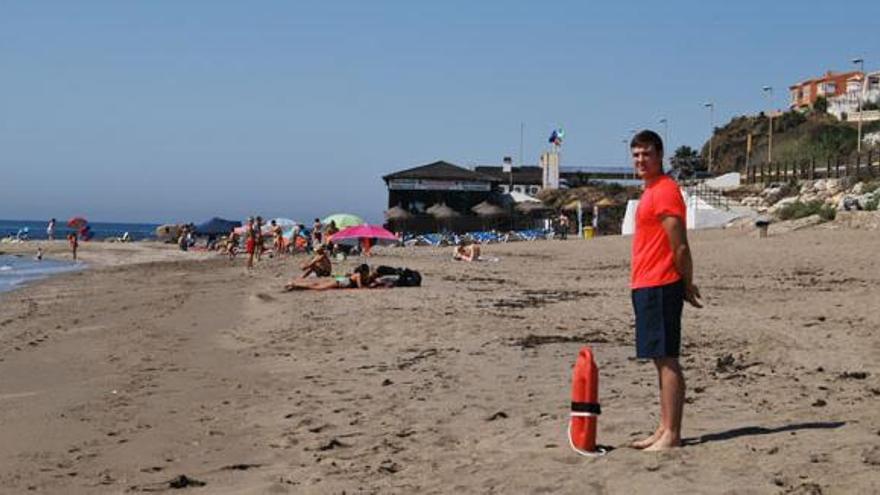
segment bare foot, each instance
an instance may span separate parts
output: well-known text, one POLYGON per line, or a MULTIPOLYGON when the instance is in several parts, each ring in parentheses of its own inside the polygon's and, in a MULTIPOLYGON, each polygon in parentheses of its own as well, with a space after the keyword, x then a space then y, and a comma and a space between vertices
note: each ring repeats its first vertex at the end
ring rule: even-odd
POLYGON ((644 439, 637 441, 632 442, 629 446, 635 449, 644 449, 654 444, 663 434, 665 430, 661 427, 657 427, 659 428, 650 436, 644 439))
POLYGON ((681 440, 679 435, 674 435, 670 432, 663 432, 665 433, 650 446, 644 449, 646 451, 660 451, 682 446, 681 445, 681 440))

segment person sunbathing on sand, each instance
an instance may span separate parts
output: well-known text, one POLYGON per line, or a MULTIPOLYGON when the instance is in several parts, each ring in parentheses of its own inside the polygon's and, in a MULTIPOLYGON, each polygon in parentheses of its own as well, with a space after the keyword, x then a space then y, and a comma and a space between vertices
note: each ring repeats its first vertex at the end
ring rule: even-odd
POLYGON ((323 246, 319 246, 315 251, 315 257, 309 261, 301 265, 303 272, 300 276, 301 280, 306 278, 313 273, 318 277, 328 277, 331 275, 332 267, 331 261, 327 253, 327 249, 323 246))
POLYGON ((453 259, 456 260, 471 262, 479 260, 481 254, 481 250, 479 245, 472 243, 467 244, 463 244, 455 247, 453 253, 453 259))
POLYGON ((378 275, 370 270, 369 265, 362 264, 357 267, 353 273, 348 274, 331 278, 309 279, 305 279, 299 278, 291 280, 285 287, 285 291, 304 290, 356 289, 384 287, 387 285, 378 282, 378 275))

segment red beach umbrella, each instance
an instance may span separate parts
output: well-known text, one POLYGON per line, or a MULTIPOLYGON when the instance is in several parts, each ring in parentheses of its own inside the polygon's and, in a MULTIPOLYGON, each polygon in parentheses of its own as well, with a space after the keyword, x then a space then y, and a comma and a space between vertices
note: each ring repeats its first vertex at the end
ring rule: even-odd
POLYGON ((334 243, 348 245, 357 245, 360 239, 366 238, 375 239, 377 244, 391 245, 399 242, 399 238, 383 227, 374 225, 363 224, 346 228, 331 236, 330 241, 334 243))
POLYGON ((79 229, 88 224, 88 222, 84 217, 76 216, 78 217, 73 217, 68 220, 67 226, 74 229, 79 229))

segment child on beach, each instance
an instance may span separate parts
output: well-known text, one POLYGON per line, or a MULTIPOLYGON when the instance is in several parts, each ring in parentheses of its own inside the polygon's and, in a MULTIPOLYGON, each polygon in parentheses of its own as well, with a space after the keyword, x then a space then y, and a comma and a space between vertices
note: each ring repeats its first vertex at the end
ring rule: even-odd
POLYGON ((43 258, 43 252, 42 247, 38 246, 36 255, 35 255, 34 259, 37 261, 41 261, 43 258))
POLYGON ((73 261, 76 261, 77 259, 78 239, 76 233, 69 233, 68 236, 68 240, 72 254, 73 261))

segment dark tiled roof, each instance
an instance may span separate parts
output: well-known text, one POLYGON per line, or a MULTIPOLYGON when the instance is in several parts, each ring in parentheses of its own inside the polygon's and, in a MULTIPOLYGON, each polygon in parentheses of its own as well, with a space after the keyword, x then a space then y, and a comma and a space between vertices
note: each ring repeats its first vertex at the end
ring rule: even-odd
MULTIPOLYGON (((535 185, 543 185, 543 175, 542 168, 538 166, 520 166, 518 167, 512 167, 513 182, 516 184, 535 185)), ((474 168, 476 172, 493 177, 495 180, 506 183, 510 180, 510 174, 504 172, 502 166, 478 166, 474 168)))
POLYGON ((392 173, 383 177, 383 179, 386 183, 390 180, 397 179, 418 179, 441 180, 479 181, 488 182, 493 182, 497 181, 494 177, 486 175, 443 161, 438 161, 433 163, 392 173))

